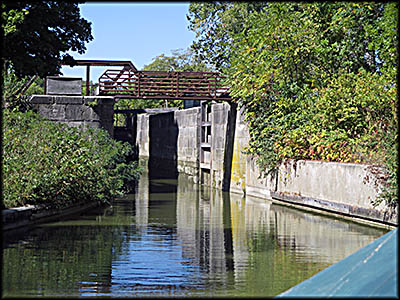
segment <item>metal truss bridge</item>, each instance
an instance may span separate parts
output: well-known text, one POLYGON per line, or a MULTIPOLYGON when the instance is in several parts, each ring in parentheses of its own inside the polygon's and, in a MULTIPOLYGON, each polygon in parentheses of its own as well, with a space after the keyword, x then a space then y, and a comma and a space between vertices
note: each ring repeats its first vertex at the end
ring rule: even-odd
POLYGON ((147 99, 156 99, 203 100, 231 100, 227 88, 221 85, 222 77, 219 73, 213 72, 186 72, 174 71, 170 72, 166 71, 138 71, 131 61, 89 60, 76 60, 72 63, 63 63, 64 65, 75 66, 86 66, 86 94, 89 94, 90 66, 123 66, 122 70, 107 70, 100 76, 98 84, 98 95, 109 95, 118 98, 147 99))

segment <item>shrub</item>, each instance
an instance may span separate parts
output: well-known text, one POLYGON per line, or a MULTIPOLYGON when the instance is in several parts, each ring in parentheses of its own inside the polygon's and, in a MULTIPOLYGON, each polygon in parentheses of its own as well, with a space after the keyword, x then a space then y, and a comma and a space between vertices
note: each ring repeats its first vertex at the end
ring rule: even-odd
POLYGON ((133 150, 129 144, 113 140, 103 129, 93 129, 71 128, 64 124, 51 122, 44 119, 36 113, 29 111, 25 113, 11 111, 5 108, 3 116, 3 207, 14 207, 32 204, 42 204, 53 207, 64 207, 74 203, 94 201, 108 202, 115 197, 129 190, 129 182, 139 177, 140 171, 135 161, 128 162, 127 159, 133 150))

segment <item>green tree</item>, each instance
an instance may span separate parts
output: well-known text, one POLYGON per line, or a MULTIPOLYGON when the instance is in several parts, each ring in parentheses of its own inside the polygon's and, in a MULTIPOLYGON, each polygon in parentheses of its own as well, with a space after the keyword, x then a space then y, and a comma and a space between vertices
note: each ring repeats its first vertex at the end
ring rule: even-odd
POLYGON ((91 33, 91 23, 80 17, 78 2, 42 1, 35 2, 29 1, 10 1, 2 4, 2 14, 3 44, 2 58, 5 63, 5 69, 9 68, 18 78, 22 78, 26 76, 38 75, 43 78, 48 75, 60 74, 60 60, 71 61, 72 57, 65 52, 72 50, 82 54, 86 51, 85 43, 90 41, 94 38, 91 33))
POLYGON ((175 71, 198 72, 210 72, 212 67, 208 65, 203 61, 193 55, 193 49, 187 49, 185 50, 181 49, 176 49, 171 51, 172 55, 167 57, 164 53, 154 58, 150 64, 144 66, 142 70, 165 71, 175 71))
MULTIPOLYGON (((291 2, 272 2, 253 10, 244 3, 214 2, 210 3, 192 3, 189 10, 189 20, 199 39, 194 43, 193 48, 198 55, 209 55, 219 69, 225 73, 232 97, 244 108, 249 126, 250 138, 248 153, 258 158, 259 165, 267 171, 273 171, 281 162, 291 159, 309 159, 329 161, 355 162, 385 164, 389 172, 388 180, 391 184, 391 190, 395 190, 397 160, 393 158, 397 152, 397 86, 395 78, 397 70, 397 3, 363 3, 333 2, 313 3, 291 2)), ((397 199, 392 192, 391 201, 397 199)))
POLYGON ((230 63, 230 54, 234 47, 232 43, 234 35, 243 31, 248 20, 249 15, 254 12, 260 11, 266 6, 266 2, 261 1, 241 2, 215 1, 211 2, 191 2, 187 18, 190 23, 189 28, 196 32, 196 36, 197 40, 192 44, 191 48, 195 51, 194 54, 200 60, 209 62, 214 67, 218 70, 229 67, 230 63))

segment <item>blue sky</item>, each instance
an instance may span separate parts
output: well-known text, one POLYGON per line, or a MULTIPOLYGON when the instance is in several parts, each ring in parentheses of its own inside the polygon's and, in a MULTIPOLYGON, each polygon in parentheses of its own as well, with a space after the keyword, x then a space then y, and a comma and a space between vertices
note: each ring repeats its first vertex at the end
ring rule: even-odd
MULTIPOLYGON (((81 16, 92 23, 92 34, 94 39, 86 44, 87 50, 82 56, 76 52, 68 52, 76 59, 98 59, 121 60, 131 60, 137 69, 141 70, 143 66, 151 63, 153 58, 161 54, 171 55, 171 50, 188 48, 195 38, 195 33, 188 29, 189 23, 186 18, 190 2, 88 2, 80 5, 81 16)), ((71 68, 66 66, 61 69, 63 76, 85 78, 85 66, 71 68)), ((91 81, 97 82, 100 76, 108 67, 91 67, 91 81)))

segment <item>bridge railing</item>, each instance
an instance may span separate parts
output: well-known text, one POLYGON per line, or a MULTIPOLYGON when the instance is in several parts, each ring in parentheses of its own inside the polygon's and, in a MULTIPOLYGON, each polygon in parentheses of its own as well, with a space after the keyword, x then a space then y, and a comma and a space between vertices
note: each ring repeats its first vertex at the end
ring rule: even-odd
POLYGON ((128 98, 169 99, 182 99, 186 100, 193 99, 208 99, 231 100, 227 94, 227 90, 222 87, 221 82, 222 76, 217 73, 211 72, 179 72, 157 71, 136 71, 123 69, 121 70, 108 70, 103 73, 99 79, 99 93, 105 95, 115 95, 128 98))

